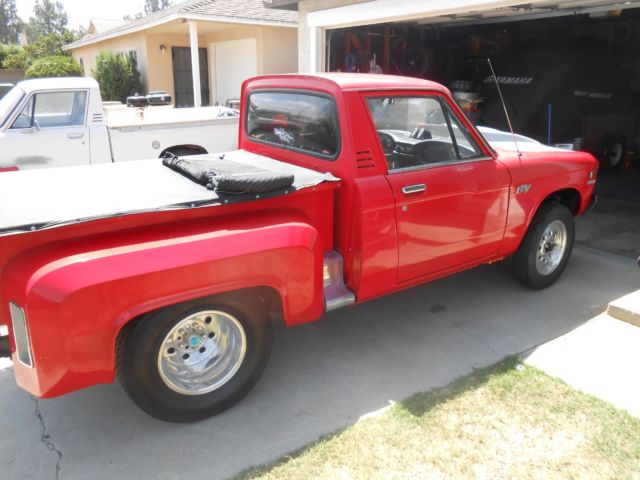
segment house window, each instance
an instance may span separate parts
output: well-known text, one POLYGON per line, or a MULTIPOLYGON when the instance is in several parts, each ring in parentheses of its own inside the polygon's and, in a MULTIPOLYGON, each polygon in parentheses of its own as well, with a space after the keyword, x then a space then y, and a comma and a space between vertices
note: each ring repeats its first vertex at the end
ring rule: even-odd
POLYGON ((136 49, 130 49, 128 52, 129 59, 134 63, 137 64, 137 53, 136 49))

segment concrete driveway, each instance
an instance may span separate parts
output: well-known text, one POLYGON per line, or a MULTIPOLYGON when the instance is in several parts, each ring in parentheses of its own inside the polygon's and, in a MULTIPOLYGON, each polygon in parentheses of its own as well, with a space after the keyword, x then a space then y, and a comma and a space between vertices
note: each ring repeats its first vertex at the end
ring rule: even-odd
POLYGON ((520 353, 571 330, 606 309, 608 302, 640 288, 640 271, 632 260, 578 246, 564 275, 556 285, 539 293, 527 290, 513 280, 502 263, 483 267, 352 308, 336 311, 315 324, 276 332, 272 359, 261 381, 249 396, 229 412, 196 424, 183 425, 164 423, 149 417, 134 407, 117 384, 93 388, 56 399, 35 402, 15 385, 11 369, 0 370, 0 464, 4 478, 54 478, 58 455, 42 442, 42 422, 33 414, 38 404, 51 443, 62 454, 62 479, 173 478, 183 475, 211 479, 226 478, 252 465, 265 463, 356 421, 361 416, 418 392, 441 386, 477 367, 491 364, 510 354, 520 353))

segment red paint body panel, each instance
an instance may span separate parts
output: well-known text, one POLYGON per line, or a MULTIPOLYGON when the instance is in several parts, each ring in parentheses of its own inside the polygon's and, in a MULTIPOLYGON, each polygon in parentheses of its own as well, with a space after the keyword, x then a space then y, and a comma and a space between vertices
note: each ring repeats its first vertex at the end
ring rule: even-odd
POLYGON ((115 340, 120 329, 134 316, 184 300, 254 286, 272 287, 282 300, 285 323, 293 325, 318 319, 324 310, 322 253, 336 249, 344 259, 345 282, 361 302, 509 255, 516 250, 540 204, 555 192, 573 189, 580 197, 577 214, 585 209, 594 191, 588 172, 598 169, 596 161, 587 153, 551 151, 518 155, 491 149, 450 98, 447 88, 424 80, 387 76, 331 74, 315 76, 291 75, 260 77, 246 81, 242 86, 243 106, 246 96, 256 90, 303 90, 327 94, 335 99, 340 123, 341 151, 332 162, 251 140, 244 133, 245 111, 240 118, 239 148, 340 177, 340 184, 327 183, 286 196, 222 206, 127 215, 0 238, 0 323, 8 323, 8 302, 14 301, 25 309, 36 367, 28 368, 14 358, 18 384, 37 396, 53 396, 114 379, 115 340), (390 173, 364 97, 374 95, 430 95, 442 97, 470 131, 487 157, 481 160, 390 173), (411 195, 402 194, 403 185, 427 184, 427 191, 411 195), (531 187, 517 194, 522 185, 531 187))
POLYGON ((39 396, 52 396, 99 381, 113 381, 114 345, 118 330, 133 317, 172 304, 217 293, 255 286, 267 286, 277 291, 282 299, 285 317, 291 325, 317 318, 323 313, 322 292, 322 249, 318 231, 303 219, 291 214, 275 212, 246 219, 226 219, 180 224, 47 246, 18 256, 7 266, 6 277, 11 285, 6 294, 9 299, 25 307, 30 329, 35 369, 29 369, 16 361, 16 375, 22 387, 39 396), (81 375, 92 372, 96 377, 86 379, 81 375))

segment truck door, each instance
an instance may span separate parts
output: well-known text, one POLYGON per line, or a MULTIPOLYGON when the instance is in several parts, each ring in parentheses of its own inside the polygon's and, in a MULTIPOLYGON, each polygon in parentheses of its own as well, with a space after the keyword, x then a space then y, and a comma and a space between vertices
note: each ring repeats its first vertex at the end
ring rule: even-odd
POLYGON ((4 131, 0 161, 3 166, 17 166, 20 170, 25 169, 90 164, 89 132, 86 122, 86 115, 88 94, 87 90, 70 90, 68 91, 42 92, 34 93, 8 128, 4 131))
POLYGON ((510 176, 506 167, 492 157, 486 147, 481 147, 441 95, 398 96, 367 96, 366 101, 378 133, 388 166, 387 179, 394 192, 399 254, 398 282, 405 282, 497 254, 505 229, 510 176))

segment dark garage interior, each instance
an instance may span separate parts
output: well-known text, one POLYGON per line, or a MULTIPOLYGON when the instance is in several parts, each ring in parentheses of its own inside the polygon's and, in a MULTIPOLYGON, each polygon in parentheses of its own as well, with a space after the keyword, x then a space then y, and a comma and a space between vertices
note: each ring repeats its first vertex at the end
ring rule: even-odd
POLYGON ((517 9, 508 16, 472 15, 429 18, 406 23, 394 23, 328 30, 326 34, 326 71, 368 72, 375 61, 385 74, 403 75, 430 79, 446 85, 474 124, 508 131, 508 126, 487 59, 491 60, 515 131, 545 144, 567 149, 586 150, 598 158, 601 166, 597 190, 599 203, 590 215, 580 221, 577 241, 635 258, 640 255, 640 70, 640 7, 617 10, 601 9, 587 13, 569 14, 565 11, 533 13, 522 5, 522 15, 517 9))

